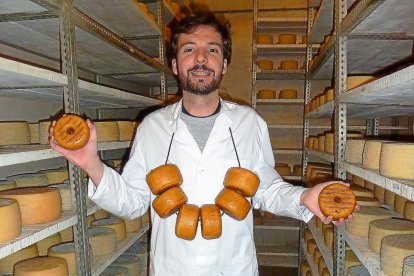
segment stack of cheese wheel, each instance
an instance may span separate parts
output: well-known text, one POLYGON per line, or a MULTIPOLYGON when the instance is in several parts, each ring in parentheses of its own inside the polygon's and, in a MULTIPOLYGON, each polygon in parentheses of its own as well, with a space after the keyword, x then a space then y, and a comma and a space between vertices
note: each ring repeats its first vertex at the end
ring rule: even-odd
POLYGON ((12 189, 17 188, 17 186, 15 182, 16 181, 10 180, 0 180, 0 191, 12 189))
POLYGON ((57 234, 52 235, 37 242, 36 245, 38 249, 39 256, 44 256, 48 255, 48 251, 50 247, 55 245, 61 243, 61 238, 60 233, 55 233, 57 234))
POLYGON ((71 189, 69 181, 65 181, 63 184, 52 185, 48 186, 54 188, 58 189, 61 197, 62 206, 62 210, 65 211, 69 211, 73 209, 72 206, 72 202, 71 189))
POLYGON ((259 34, 257 37, 257 44, 273 44, 273 37, 270 35, 259 34))
POLYGON ((39 121, 39 140, 40 144, 48 144, 49 142, 49 129, 51 125, 52 122, 49 120, 45 120, 47 121, 39 121))
POLYGON ((13 271, 15 276, 24 276, 28 275, 33 276, 65 276, 69 275, 67 264, 65 259, 60 258, 56 257, 38 257, 30 259, 24 260, 16 264, 13 271))
POLYGON ((414 143, 382 143, 381 151, 380 166, 379 170, 381 175, 393 178, 413 180, 414 178, 414 143))
POLYGON ((20 208, 23 225, 36 224, 44 223, 56 220, 61 217, 62 213, 61 197, 58 189, 47 187, 28 187, 26 188, 20 188, 2 191, 0 193, 0 198, 12 198, 18 201, 20 208))
POLYGON ((375 80, 376 79, 372 76, 350 76, 348 77, 347 78, 347 87, 346 89, 347 91, 355 88, 372 81, 373 80, 375 80))
POLYGON ((380 253, 380 264, 381 270, 390 275, 402 275, 402 271, 404 259, 408 256, 414 255, 414 234, 405 234, 401 235, 395 235, 387 236, 382 239, 380 253))
POLYGON ((49 186, 51 184, 59 184, 69 179, 69 173, 67 169, 68 168, 59 168, 61 169, 56 169, 40 171, 40 173, 42 173, 46 175, 48 182, 49 186))
POLYGON ((29 123, 30 137, 30 143, 33 144, 38 144, 40 143, 39 130, 39 123, 35 122, 37 123, 29 123))
POLYGON ((298 61, 296 60, 282 60, 280 64, 280 69, 283 70, 298 70, 298 61))
POLYGON ((7 180, 10 180, 15 182, 17 187, 19 188, 24 187, 47 186, 49 183, 46 175, 42 173, 27 173, 29 174, 24 174, 11 176, 7 177, 7 180))
POLYGON ((266 89, 262 89, 258 91, 257 96, 258 99, 275 99, 276 97, 276 91, 274 90, 266 89))
POLYGON ((414 202, 408 201, 407 201, 405 205, 404 212, 404 218, 409 220, 414 221, 414 202))
POLYGON ((284 163, 276 163, 275 168, 279 175, 282 176, 290 176, 291 174, 291 170, 289 165, 284 163))
POLYGON ((395 196, 394 205, 394 211, 397 213, 402 214, 404 213, 405 205, 407 201, 407 199, 401 196, 396 194, 395 196))
POLYGON ((131 255, 122 255, 116 259, 114 263, 114 265, 125 267, 128 269, 128 275, 141 275, 141 268, 140 261, 139 257, 131 255))
POLYGON ((118 121, 116 122, 118 126, 119 132, 119 141, 128 141, 132 140, 133 134, 134 134, 134 130, 133 121, 128 121, 124 120, 126 121, 118 121))
POLYGON ((111 228, 107 227, 93 227, 88 230, 89 238, 89 242, 93 256, 101 256, 109 254, 116 251, 117 247, 117 236, 115 230, 111 228))
POLYGON ((379 169, 381 151, 382 143, 386 142, 388 141, 382 140, 367 140, 363 151, 363 159, 362 166, 366 169, 368 169, 378 171, 379 169))
POLYGON ((22 228, 21 229, 22 223, 20 209, 17 200, 5 198, 3 199, 0 198, 0 219, 3 226, 4 227, 0 227, 0 243, 8 241, 17 237, 21 234, 22 228))
POLYGON ((113 229, 116 233, 117 241, 121 241, 125 239, 126 235, 126 228, 124 220, 119 218, 113 217, 109 217, 111 218, 99 219, 101 220, 96 220, 92 223, 92 227, 96 226, 99 227, 105 227, 113 229))
POLYGON ((324 150, 325 152, 333 154, 334 152, 334 133, 332 132, 326 132, 325 135, 325 146, 324 150))
POLYGON ((38 256, 38 250, 36 245, 34 244, 31 245, 20 250, 12 254, 0 259, 0 275, 5 274, 12 274, 14 265, 19 262, 26 259, 33 258, 38 256))
POLYGON ((73 242, 74 240, 74 238, 73 227, 69 227, 59 232, 61 237, 62 242, 73 242))
POLYGON ((74 243, 70 242, 71 243, 63 243, 55 245, 49 248, 48 252, 48 256, 61 258, 65 260, 66 260, 67 265, 69 274, 69 276, 73 276, 77 275, 77 263, 76 258, 75 247, 74 243))
POLYGON ((382 208, 366 206, 361 206, 359 212, 353 213, 354 221, 353 223, 346 224, 346 230, 350 233, 357 236, 364 237, 368 237, 369 227, 370 222, 375 220, 382 219, 386 219, 391 218, 391 213, 389 210, 382 208))
POLYGON ((110 265, 104 270, 100 276, 126 276, 130 275, 128 270, 126 267, 117 265, 110 265))
POLYGON ((414 275, 414 254, 413 256, 409 256, 404 259, 403 270, 402 276, 403 275, 414 275))
POLYGON ((297 97, 297 90, 293 89, 281 89, 279 93, 279 99, 296 99, 297 97))
POLYGON ((362 164, 362 154, 364 149, 365 141, 364 139, 348 139, 346 143, 345 160, 349 163, 362 164))
POLYGON ((31 139, 29 126, 27 122, 21 122, 18 121, 14 122, 0 122, 0 146, 9 145, 30 144, 30 139, 31 139))
POLYGON ((94 123, 96 130, 98 138, 98 142, 110 142, 119 141, 119 136, 120 138, 119 132, 118 125, 116 121, 96 121, 94 123))
POLYGON ((278 37, 278 44, 296 44, 296 36, 297 35, 288 33, 289 34, 279 34, 278 37))
MULTIPOLYGON (((355 174, 352 178, 352 183, 361 187, 365 187, 365 179, 363 179, 363 178, 356 175, 355 174)), ((369 193, 368 190, 367 192, 369 193)), ((365 188, 364 190, 366 190, 365 188)))
POLYGON ((389 218, 391 219, 384 219, 376 220, 371 222, 369 228, 369 233, 368 237, 369 242, 369 246, 371 250, 377 253, 380 253, 381 244, 382 240, 385 236, 400 234, 414 234, 414 222, 407 220, 395 219, 389 218))
POLYGON ((261 60, 257 61, 257 66, 262 70, 272 70, 273 68, 273 61, 269 60, 261 60))

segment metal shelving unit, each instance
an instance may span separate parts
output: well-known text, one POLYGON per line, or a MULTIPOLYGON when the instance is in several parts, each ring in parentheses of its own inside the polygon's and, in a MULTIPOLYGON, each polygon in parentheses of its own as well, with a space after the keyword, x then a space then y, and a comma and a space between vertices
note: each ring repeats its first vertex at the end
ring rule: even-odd
POLYGON ((327 247, 324 242, 324 238, 322 234, 320 229, 317 228, 313 220, 311 220, 308 224, 308 226, 310 230, 323 257, 327 267, 332 276, 333 274, 333 265, 332 250, 327 247))

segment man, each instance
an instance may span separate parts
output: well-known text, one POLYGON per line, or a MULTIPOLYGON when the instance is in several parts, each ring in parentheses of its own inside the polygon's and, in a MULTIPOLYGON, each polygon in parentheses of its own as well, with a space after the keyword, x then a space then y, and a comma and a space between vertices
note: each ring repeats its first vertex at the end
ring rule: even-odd
MULTIPOLYGON (((322 216, 317 200, 319 193, 326 183, 310 189, 293 186, 284 182, 274 169, 274 160, 266 123, 252 108, 221 100, 218 94, 219 84, 231 60, 231 41, 229 28, 220 24, 212 14, 195 14, 181 21, 176 28, 172 40, 173 55, 172 70, 177 75, 183 91, 183 100, 154 112, 147 116, 139 126, 131 151, 130 158, 123 171, 122 176, 102 163, 97 154, 96 132, 92 123, 88 121, 91 132, 91 139, 85 147, 77 151, 67 151, 56 145, 51 133, 50 145, 88 173, 89 177, 89 196, 99 205, 114 214, 130 218, 139 217, 145 213, 155 197, 150 191, 145 180, 146 175, 153 169, 165 163, 168 154, 168 163, 177 165, 183 177, 182 189, 188 198, 188 203, 200 206, 204 204, 214 204, 216 196, 223 188, 223 181, 227 170, 238 165, 238 158, 242 167, 256 173, 260 179, 260 185, 252 201, 254 207, 280 215, 284 215, 307 221, 315 214, 328 224, 333 218, 322 216)), ((258 275, 258 270, 253 235, 252 210, 248 214, 245 220, 238 221, 226 215, 222 215, 222 234, 220 238, 208 240, 202 238, 199 225, 195 240, 190 241, 178 238, 175 234, 176 213, 164 219, 151 210, 152 222, 150 274, 163 276, 216 275, 258 275)))

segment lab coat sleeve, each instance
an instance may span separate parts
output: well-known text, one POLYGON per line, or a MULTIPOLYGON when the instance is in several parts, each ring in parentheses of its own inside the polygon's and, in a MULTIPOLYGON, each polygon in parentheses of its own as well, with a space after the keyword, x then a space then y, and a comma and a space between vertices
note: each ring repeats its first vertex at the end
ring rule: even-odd
POLYGON ((140 128, 138 128, 136 137, 130 153, 130 158, 124 168, 122 175, 105 165, 103 176, 98 186, 96 188, 90 179, 88 183, 88 196, 98 205, 102 208, 118 216, 131 219, 141 216, 145 213, 149 206, 151 193, 145 179, 146 176, 145 163, 142 152, 142 144, 140 140, 140 128))
POLYGON ((304 206, 300 206, 300 197, 307 188, 292 185, 284 181, 274 168, 275 164, 267 126, 264 122, 259 121, 261 140, 261 147, 258 153, 257 159, 254 163, 254 170, 258 175, 260 179, 260 185, 253 199, 253 204, 254 208, 273 213, 279 215, 292 217, 307 222, 312 218, 313 214, 304 206))

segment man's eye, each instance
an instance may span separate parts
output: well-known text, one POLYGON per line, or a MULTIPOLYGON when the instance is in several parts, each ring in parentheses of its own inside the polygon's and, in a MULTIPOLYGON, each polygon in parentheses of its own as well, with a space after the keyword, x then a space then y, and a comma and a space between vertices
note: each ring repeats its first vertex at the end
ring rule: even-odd
POLYGON ((212 48, 208 50, 212 53, 218 53, 218 50, 214 48, 212 48))
POLYGON ((193 49, 189 48, 187 48, 183 50, 185 51, 183 52, 188 53, 193 51, 193 49))

